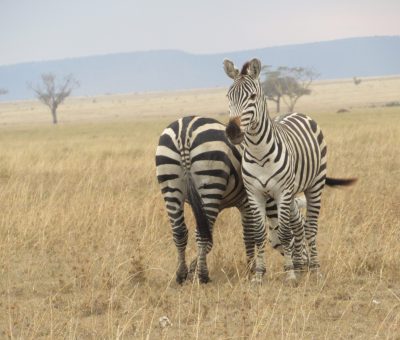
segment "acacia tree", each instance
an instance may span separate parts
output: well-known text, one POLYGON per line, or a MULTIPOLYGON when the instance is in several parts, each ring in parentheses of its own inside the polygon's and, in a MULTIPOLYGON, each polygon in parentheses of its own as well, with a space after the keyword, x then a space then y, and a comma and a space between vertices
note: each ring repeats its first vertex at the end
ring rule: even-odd
POLYGON ((264 72, 266 78, 262 85, 265 93, 268 99, 274 101, 276 104, 277 113, 280 113, 280 103, 282 99, 288 107, 288 112, 293 112, 296 104, 300 97, 311 94, 310 86, 313 80, 318 76, 317 73, 312 70, 307 68, 297 67, 289 68, 291 67, 280 67, 275 70, 270 70, 270 68, 266 68, 264 72))
POLYGON ((65 77, 62 82, 56 85, 56 76, 52 73, 45 73, 41 75, 42 82, 41 85, 31 86, 32 90, 34 91, 37 98, 44 104, 50 108, 53 120, 53 124, 57 124, 58 121, 57 116, 57 111, 58 107, 71 93, 73 89, 79 85, 77 81, 76 81, 71 74, 65 77))
POLYGON ((291 67, 280 67, 279 70, 281 73, 284 81, 286 92, 283 98, 284 101, 288 107, 288 112, 294 112, 294 108, 297 102, 302 96, 311 94, 311 90, 310 87, 313 81, 318 75, 316 72, 309 68, 297 67, 289 68, 291 67))
POLYGON ((280 105, 282 96, 285 94, 285 89, 282 77, 281 76, 280 71, 276 70, 271 70, 271 66, 263 66, 263 72, 265 76, 265 80, 262 83, 263 90, 268 100, 275 102, 276 106, 276 112, 280 114, 280 105))

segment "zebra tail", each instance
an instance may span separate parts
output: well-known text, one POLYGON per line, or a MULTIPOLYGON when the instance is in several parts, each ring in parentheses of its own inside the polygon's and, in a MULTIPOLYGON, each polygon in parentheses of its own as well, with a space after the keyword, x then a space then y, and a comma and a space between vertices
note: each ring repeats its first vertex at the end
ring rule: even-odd
POLYGON ((188 200, 192 208, 194 216, 196 221, 198 233, 202 239, 205 239, 212 242, 212 238, 210 224, 206 213, 204 208, 202 199, 198 191, 191 173, 188 170, 186 173, 186 182, 187 188, 188 200))
POLYGON ((357 178, 341 179, 336 178, 332 178, 326 177, 326 181, 325 184, 332 187, 345 186, 350 186, 354 184, 357 180, 357 178))

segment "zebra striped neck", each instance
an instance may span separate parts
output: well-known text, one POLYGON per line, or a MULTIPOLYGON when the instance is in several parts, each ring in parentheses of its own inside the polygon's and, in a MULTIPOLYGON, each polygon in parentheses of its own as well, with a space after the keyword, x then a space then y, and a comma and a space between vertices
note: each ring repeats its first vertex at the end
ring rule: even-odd
POLYGON ((276 128, 274 123, 269 115, 265 98, 256 106, 255 117, 254 121, 247 129, 244 137, 247 155, 255 162, 263 165, 272 157, 278 152, 276 133, 275 134, 276 128))

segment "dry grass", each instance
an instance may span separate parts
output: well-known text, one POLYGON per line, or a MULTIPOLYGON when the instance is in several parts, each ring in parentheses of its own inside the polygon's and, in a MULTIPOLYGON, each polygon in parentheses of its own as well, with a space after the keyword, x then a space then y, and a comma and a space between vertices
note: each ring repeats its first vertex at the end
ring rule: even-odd
MULTIPOLYGON (((211 113, 225 112, 223 90, 112 97, 72 99, 60 114, 60 121, 68 122, 55 127, 40 122, 50 122, 50 114, 36 104, 28 102, 0 104, 0 338, 93 338, 244 339, 399 338, 400 320, 400 195, 399 182, 400 108, 382 108, 379 104, 398 99, 393 88, 399 85, 399 79, 370 80, 374 87, 379 80, 382 93, 371 97, 366 80, 357 87, 349 82, 316 84, 316 93, 299 104, 302 111, 311 113, 324 129, 329 148, 329 174, 333 176, 356 176, 360 179, 356 186, 348 190, 326 189, 320 223, 319 243, 324 279, 320 282, 306 276, 297 288, 286 287, 283 281, 281 257, 267 249, 269 271, 264 285, 256 291, 244 277, 244 250, 238 213, 234 210, 225 210, 217 220, 214 249, 209 257, 211 283, 201 287, 195 282, 177 286, 174 281, 176 255, 164 206, 155 178, 154 152, 159 134, 168 122, 183 113, 199 112, 205 114, 208 101, 211 113), (162 330, 157 322, 161 316, 168 316, 173 325, 162 330), (163 113, 169 117, 159 118, 155 114, 164 100, 165 104, 163 113), (350 107, 351 113, 336 114, 336 109, 350 107), (148 112, 152 117, 141 119, 141 112, 148 112)), ((195 246, 192 238, 188 256, 195 256, 195 246)), ((193 218, 188 210, 188 221, 193 235, 193 218)))

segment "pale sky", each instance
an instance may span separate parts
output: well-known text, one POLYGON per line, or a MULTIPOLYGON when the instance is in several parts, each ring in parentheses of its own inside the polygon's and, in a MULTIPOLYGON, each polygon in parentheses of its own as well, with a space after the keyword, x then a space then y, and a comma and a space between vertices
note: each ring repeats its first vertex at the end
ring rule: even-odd
POLYGON ((142 0, 0 0, 0 65, 31 61, 58 59, 99 54, 167 49, 176 49, 193 53, 210 53, 225 52, 289 44, 330 40, 349 37, 391 35, 400 35, 400 0, 273 0, 196 0, 142 0))

